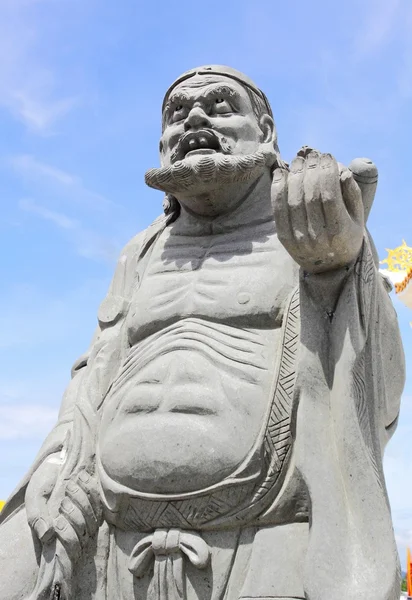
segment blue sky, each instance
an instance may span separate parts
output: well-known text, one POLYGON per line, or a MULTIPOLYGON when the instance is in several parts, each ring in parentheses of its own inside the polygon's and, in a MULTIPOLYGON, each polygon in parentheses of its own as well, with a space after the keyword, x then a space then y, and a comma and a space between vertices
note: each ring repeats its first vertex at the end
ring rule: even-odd
MULTIPOLYGON (((382 259, 386 248, 398 246, 404 238, 412 246, 412 200, 410 141, 412 137, 412 3, 408 0, 347 0, 342 4, 323 0, 288 3, 273 0, 181 1, 97 0, 0 0, 0 200, 1 206, 0 233, 2 293, 0 297, 0 498, 6 498, 25 472, 54 421, 73 360, 86 349, 95 326, 97 308, 107 289, 119 250, 138 231, 144 228, 161 212, 162 194, 144 187, 144 170, 157 165, 161 101, 166 87, 185 69, 207 63, 227 64, 246 72, 267 93, 273 107, 283 157, 289 161, 303 144, 332 153, 345 165, 358 155, 371 157, 380 169, 380 182, 369 225, 382 259)), ((387 449, 385 467, 397 538, 403 563, 406 543, 412 546, 412 374, 412 314, 395 299, 405 346, 408 374, 399 429, 387 449)))

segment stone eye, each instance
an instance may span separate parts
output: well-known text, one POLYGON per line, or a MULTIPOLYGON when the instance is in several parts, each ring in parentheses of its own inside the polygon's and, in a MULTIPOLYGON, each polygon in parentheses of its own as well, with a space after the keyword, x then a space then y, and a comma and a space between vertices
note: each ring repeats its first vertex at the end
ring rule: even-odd
POLYGON ((182 105, 176 105, 173 111, 172 116, 172 120, 173 122, 177 122, 182 121, 185 117, 187 112, 185 109, 184 105, 180 104, 182 105))
POLYGON ((214 109, 211 110, 216 114, 228 114, 232 112, 232 109, 230 104, 228 100, 223 97, 218 97, 214 99, 214 104, 213 102, 214 109))

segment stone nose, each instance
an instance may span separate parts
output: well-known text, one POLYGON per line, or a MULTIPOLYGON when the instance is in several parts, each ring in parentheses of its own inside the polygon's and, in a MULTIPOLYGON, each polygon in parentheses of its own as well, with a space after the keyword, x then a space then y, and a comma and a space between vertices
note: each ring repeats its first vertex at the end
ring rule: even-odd
POLYGON ((186 131, 194 130, 203 128, 207 128, 211 126, 210 120, 207 114, 202 107, 198 106, 194 106, 190 111, 185 120, 184 127, 186 131))

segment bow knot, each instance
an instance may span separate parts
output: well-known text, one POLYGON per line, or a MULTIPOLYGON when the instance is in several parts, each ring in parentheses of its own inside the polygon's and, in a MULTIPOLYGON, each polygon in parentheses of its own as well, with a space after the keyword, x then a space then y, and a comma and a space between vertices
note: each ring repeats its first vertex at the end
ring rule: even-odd
POLYGON ((152 561, 154 558, 154 574, 148 592, 148 600, 179 600, 184 599, 184 575, 182 555, 185 555, 194 566, 200 569, 205 568, 209 562, 210 551, 208 546, 198 533, 183 531, 176 529, 157 529, 154 533, 147 536, 138 542, 132 551, 129 562, 129 570, 135 577, 141 577, 147 572, 152 561))

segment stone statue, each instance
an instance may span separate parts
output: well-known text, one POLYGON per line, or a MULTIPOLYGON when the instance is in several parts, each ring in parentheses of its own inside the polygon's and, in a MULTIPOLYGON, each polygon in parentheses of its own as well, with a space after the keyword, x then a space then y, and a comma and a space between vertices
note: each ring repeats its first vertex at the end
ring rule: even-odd
POLYGON ((77 361, 55 425, 30 471, 4 507, 0 529, 0 600, 249 600, 256 599, 365 600, 398 600, 399 567, 382 467, 382 452, 396 426, 404 377, 402 344, 387 282, 378 273, 376 252, 365 225, 376 187, 377 171, 373 163, 359 158, 346 168, 329 155, 303 146, 289 167, 280 156, 271 108, 265 95, 249 78, 232 68, 212 65, 185 72, 167 91, 162 108, 161 166, 146 173, 147 185, 165 192, 164 215, 128 243, 120 257, 108 295, 99 308, 97 329, 88 352, 77 361))

